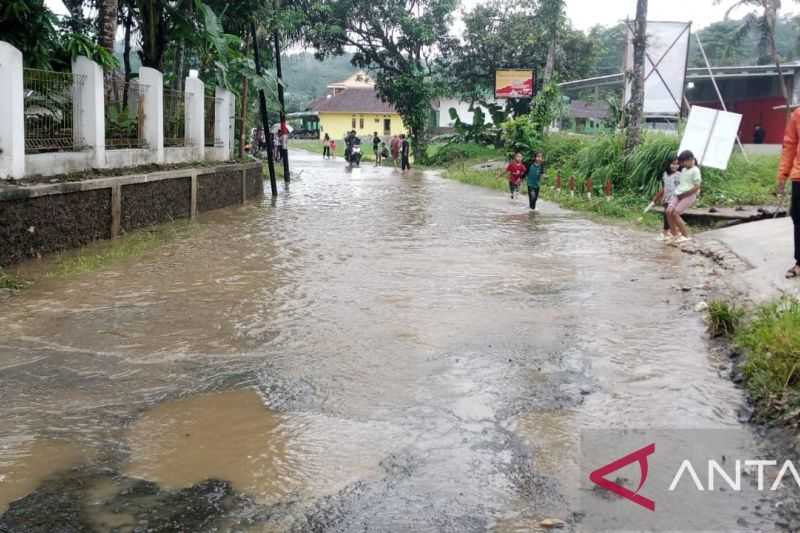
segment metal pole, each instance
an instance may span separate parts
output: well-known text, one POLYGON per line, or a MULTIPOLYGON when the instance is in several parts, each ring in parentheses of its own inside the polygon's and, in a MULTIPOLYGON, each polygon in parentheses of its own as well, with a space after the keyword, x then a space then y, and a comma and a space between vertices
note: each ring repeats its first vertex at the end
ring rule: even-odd
MULTIPOLYGON (((698 33, 693 33, 697 42, 713 84, 724 112, 728 112, 727 108, 722 96, 711 67, 698 33)), ((736 140, 738 145, 746 161, 750 162, 745 150, 738 134, 737 133, 736 140)))
MULTIPOLYGON (((278 98, 280 106, 280 134, 283 135, 287 128, 286 121, 283 80, 282 75, 282 70, 279 35, 276 28, 273 32, 273 37, 275 52, 276 69, 277 75, 278 98)), ((288 157, 288 150, 281 144, 281 154, 283 162, 284 172, 284 179, 286 183, 290 183, 290 171, 288 157)), ((280 3, 276 1, 276 9, 280 3)))
MULTIPOLYGON (((273 142, 268 120, 266 99, 263 88, 259 88, 259 95, 260 113, 268 147, 267 152, 268 165, 272 196, 276 197, 278 193, 272 151, 273 142)), ((255 68, 258 76, 262 75, 258 42, 255 23, 251 20, 250 27, 251 37, 253 41, 255 68)))

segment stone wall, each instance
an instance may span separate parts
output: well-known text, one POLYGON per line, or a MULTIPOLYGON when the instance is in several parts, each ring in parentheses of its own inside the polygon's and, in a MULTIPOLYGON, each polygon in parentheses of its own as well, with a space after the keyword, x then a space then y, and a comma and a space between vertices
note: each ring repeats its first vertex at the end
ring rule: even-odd
POLYGON ((28 258, 35 257, 46 253, 80 246, 99 239, 108 239, 111 235, 111 189, 97 189, 88 191, 75 192, 0 202, 0 266, 12 264, 28 258))
POLYGON ((83 245, 96 240, 113 238, 123 232, 183 218, 193 217, 200 212, 243 203, 247 199, 261 197, 264 191, 261 162, 185 169, 153 173, 94 179, 74 182, 32 185, 0 185, 0 267, 10 265, 26 259, 83 245))
POLYGON ((198 175, 198 189, 197 208, 199 212, 203 212, 216 209, 242 201, 243 197, 242 188, 244 181, 242 178, 242 171, 232 171, 210 174, 198 175))
POLYGON ((190 175, 186 177, 125 185, 121 189, 121 230, 125 232, 144 227, 172 221, 181 218, 187 218, 191 216, 191 197, 192 179, 190 175))

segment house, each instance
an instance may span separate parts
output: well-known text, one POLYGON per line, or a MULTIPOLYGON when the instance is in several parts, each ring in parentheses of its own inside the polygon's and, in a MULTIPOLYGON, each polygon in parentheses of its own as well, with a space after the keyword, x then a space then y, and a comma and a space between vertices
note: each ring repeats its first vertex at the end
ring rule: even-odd
POLYGON ((360 137, 364 138, 376 132, 385 137, 397 134, 408 133, 400 115, 390 103, 382 101, 376 93, 374 82, 363 72, 358 72, 346 80, 330 84, 326 95, 309 104, 306 113, 294 115, 304 115, 305 120, 316 117, 321 138, 327 133, 332 139, 343 139, 348 131, 355 130, 360 137))
POLYGON ((572 119, 574 126, 574 131, 581 133, 588 133, 594 131, 603 127, 604 123, 611 118, 610 107, 607 103, 601 102, 591 102, 577 99, 571 101, 566 111, 566 118, 572 119))
MULTIPOLYGON (((775 152, 779 153, 784 131, 784 113, 786 102, 780 87, 779 76, 775 65, 712 67, 714 81, 706 68, 687 68, 685 95, 688 104, 721 109, 717 89, 724 99, 727 109, 743 116, 739 132, 740 139, 744 144, 752 143, 755 124, 760 124, 766 133, 765 143, 775 152)), ((624 75, 620 73, 588 79, 571 81, 558 84, 564 94, 578 96, 589 91, 599 92, 601 88, 622 88, 624 75)), ((800 106, 800 62, 784 64, 782 72, 790 99, 790 107, 800 106)), ((665 117, 652 117, 654 126, 659 126, 657 122, 665 117)), ((687 117, 688 109, 684 104, 683 115, 687 117)), ((767 145, 762 149, 771 149, 767 145)))

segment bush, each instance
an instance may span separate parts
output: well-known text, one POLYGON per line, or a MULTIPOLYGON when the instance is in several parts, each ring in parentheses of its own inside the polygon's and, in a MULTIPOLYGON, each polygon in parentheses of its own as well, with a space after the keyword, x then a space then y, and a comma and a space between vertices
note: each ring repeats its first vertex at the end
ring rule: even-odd
POLYGON ((710 303, 708 309, 708 331, 712 337, 731 336, 737 331, 744 317, 745 311, 734 304, 730 304, 723 301, 717 300, 710 303))
POLYGON ((797 419, 800 415, 800 300, 786 298, 759 308, 754 320, 740 331, 736 338, 737 344, 747 350, 747 358, 743 368, 747 386, 756 401, 765 403, 769 407, 786 417, 797 419))
MULTIPOLYGON (((615 194, 630 193, 649 200, 660 186, 665 163, 669 157, 676 154, 679 141, 678 137, 656 132, 647 132, 643 142, 626 161, 623 157, 623 137, 619 134, 583 135, 564 133, 552 133, 542 139, 537 146, 545 153, 545 159, 550 175, 559 172, 566 179, 573 174, 579 182, 591 176, 599 189, 609 177, 614 184, 615 194)), ((703 192, 700 198, 699 206, 771 205, 775 203, 774 190, 779 156, 749 156, 749 161, 737 153, 732 156, 728 169, 723 171, 703 167, 703 192)))
POLYGON ((504 153, 502 149, 497 149, 493 147, 474 144, 462 143, 450 143, 429 151, 428 158, 426 163, 433 166, 446 166, 454 162, 471 159, 481 159, 499 157, 503 157, 504 153))

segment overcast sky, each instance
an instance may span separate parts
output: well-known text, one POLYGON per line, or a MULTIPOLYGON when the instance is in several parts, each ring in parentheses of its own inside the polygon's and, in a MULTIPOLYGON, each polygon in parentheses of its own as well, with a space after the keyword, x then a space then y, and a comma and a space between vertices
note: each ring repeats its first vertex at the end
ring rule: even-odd
MULTIPOLYGON (((649 0, 648 20, 673 21, 693 21, 693 28, 701 28, 715 21, 722 19, 728 6, 733 4, 735 0, 723 0, 722 5, 715 5, 714 0, 649 0)), ((627 17, 634 18, 635 12, 636 0, 567 0, 567 13, 575 28, 585 30, 597 24, 611 25, 627 17)), ((47 0, 47 4, 57 13, 63 14, 67 12, 61 0, 47 0)), ((462 6, 468 9, 473 6, 482 3, 482 0, 462 0, 462 6)), ((747 8, 742 8, 734 12, 734 16, 741 16, 747 13, 747 8)), ((786 14, 797 10, 784 8, 782 13, 786 14)))

